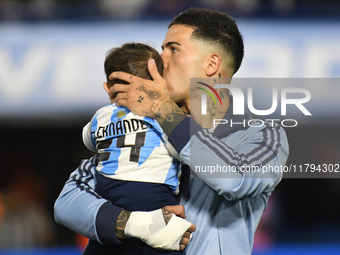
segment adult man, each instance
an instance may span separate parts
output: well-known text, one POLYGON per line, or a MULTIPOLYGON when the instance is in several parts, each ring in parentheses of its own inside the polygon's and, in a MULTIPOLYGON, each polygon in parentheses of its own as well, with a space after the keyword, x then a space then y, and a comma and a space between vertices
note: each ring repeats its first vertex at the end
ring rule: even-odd
MULTIPOLYGON (((284 165, 288 155, 288 145, 284 131, 280 126, 255 124, 250 127, 241 126, 233 127, 222 125, 208 131, 199 124, 203 121, 190 108, 190 78, 231 78, 240 66, 243 56, 243 41, 234 20, 222 13, 201 9, 189 9, 179 15, 171 22, 162 46, 163 50, 162 57, 164 64, 164 79, 159 75, 153 62, 149 60, 149 71, 154 81, 148 81, 120 72, 111 74, 110 79, 126 80, 130 85, 114 85, 108 93, 117 105, 125 106, 137 114, 155 118, 169 138, 170 142, 179 154, 182 161, 192 169, 199 165, 233 166, 237 171, 223 173, 221 178, 212 178, 204 173, 196 172, 198 178, 185 179, 181 185, 182 193, 180 202, 184 205, 188 220, 197 226, 197 230, 186 250, 186 254, 196 255, 207 254, 250 254, 252 249, 254 233, 270 195, 281 178, 281 173, 262 174, 255 171, 243 171, 243 167, 255 167, 284 165), (191 117, 187 116, 186 112, 191 112, 191 117)), ((119 212, 102 208, 110 206, 100 200, 93 200, 91 205, 83 205, 79 196, 86 197, 78 188, 70 193, 64 192, 56 203, 57 219, 70 228, 79 230, 71 221, 69 205, 71 201, 88 211, 80 219, 82 225, 86 220, 93 223, 87 225, 90 229, 81 231, 103 243, 112 242, 113 237, 104 236, 101 223, 105 217, 117 217, 119 212)), ((229 119, 237 122, 250 120, 250 115, 233 116, 232 111, 233 105, 224 91, 223 105, 215 114, 216 119, 229 119)), ((82 187, 88 188, 87 183, 81 182, 82 187)), ((74 178, 82 179, 78 174, 74 178)), ((80 207, 78 213, 83 212, 80 207)))

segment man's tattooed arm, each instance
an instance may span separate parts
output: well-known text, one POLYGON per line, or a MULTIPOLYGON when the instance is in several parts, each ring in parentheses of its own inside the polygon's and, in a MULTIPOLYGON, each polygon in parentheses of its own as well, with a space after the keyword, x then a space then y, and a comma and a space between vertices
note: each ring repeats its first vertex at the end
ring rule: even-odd
MULTIPOLYGON (((172 132, 175 127, 183 120, 189 116, 189 115, 181 110, 176 103, 174 103, 171 99, 167 98, 159 103, 159 108, 155 111, 156 115, 155 119, 156 119, 162 128, 164 132, 168 135, 172 132)), ((154 106, 150 107, 153 108, 154 106)))
POLYGON ((189 116, 181 110, 176 103, 175 103, 169 98, 168 94, 162 95, 157 91, 152 90, 148 90, 142 83, 135 90, 144 92, 145 96, 139 96, 137 103, 144 103, 144 98, 151 102, 151 106, 149 110, 143 113, 154 113, 154 117, 158 122, 166 134, 169 135, 176 126, 184 119, 189 116))
MULTIPOLYGON (((122 210, 118 217, 116 221, 116 230, 115 230, 117 238, 120 239, 125 239, 127 238, 124 232, 127 222, 130 216, 131 212, 126 210, 122 210)), ((171 218, 173 213, 169 211, 166 207, 162 207, 162 211, 165 223, 167 225, 171 218)))
POLYGON ((169 211, 166 207, 163 207, 162 210, 163 215, 166 226, 167 225, 171 218, 173 213, 169 211))
POLYGON ((123 239, 127 238, 124 233, 124 230, 131 213, 131 212, 126 210, 122 210, 120 214, 118 216, 116 222, 116 230, 115 230, 117 238, 119 239, 123 239))

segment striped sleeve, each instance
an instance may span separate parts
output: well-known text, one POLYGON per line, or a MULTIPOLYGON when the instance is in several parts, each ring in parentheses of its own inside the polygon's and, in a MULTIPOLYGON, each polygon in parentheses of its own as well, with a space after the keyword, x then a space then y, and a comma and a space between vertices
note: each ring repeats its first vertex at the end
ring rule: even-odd
MULTIPOLYGON (((229 200, 239 199, 250 196, 256 196, 264 192, 270 193, 282 178, 282 172, 280 169, 284 166, 288 156, 288 144, 285 132, 280 126, 276 124, 272 126, 266 125, 250 127, 244 129, 236 130, 225 137, 219 137, 207 130, 203 129, 196 123, 191 121, 190 130, 190 134, 178 143, 173 139, 171 142, 175 148, 180 149, 180 156, 185 163, 189 165, 194 175, 196 175, 212 188, 229 200), (278 171, 269 172, 268 169, 273 169, 278 171), (183 146, 183 140, 188 142, 183 146)), ((170 137, 174 138, 175 134, 170 134, 170 137)))
POLYGON ((54 208, 54 216, 57 223, 61 224, 78 233, 90 239, 103 243, 120 243, 115 234, 115 222, 122 208, 115 206, 99 196, 94 189, 96 181, 95 178, 95 168, 96 158, 94 157, 89 160, 83 160, 80 165, 70 176, 55 203, 54 208))
MULTIPOLYGON (((276 125, 276 127, 270 128, 267 124, 267 127, 259 132, 258 136, 260 136, 258 140, 252 144, 248 144, 247 147, 253 149, 249 152, 246 147, 245 150, 239 149, 246 146, 242 144, 238 145, 238 147, 234 149, 226 143, 225 143, 206 130, 204 129, 200 131, 195 135, 201 144, 205 146, 211 150, 227 165, 234 166, 237 172, 241 174, 247 169, 256 169, 256 166, 260 167, 268 163, 278 155, 279 149, 282 146, 281 141, 281 136, 279 130, 280 126, 276 125)), ((246 140, 245 143, 249 143, 246 140)))

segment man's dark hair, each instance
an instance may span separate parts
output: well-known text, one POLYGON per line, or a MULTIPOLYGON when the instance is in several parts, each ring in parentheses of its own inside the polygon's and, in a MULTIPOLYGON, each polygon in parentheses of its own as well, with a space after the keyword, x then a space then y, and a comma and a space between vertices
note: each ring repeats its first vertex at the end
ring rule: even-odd
POLYGON ((153 48, 145 44, 139 43, 126 43, 119 47, 113 48, 107 53, 104 65, 105 72, 108 84, 112 86, 116 83, 126 84, 126 82, 119 80, 110 80, 109 75, 113 72, 117 71, 121 71, 146 79, 153 80, 148 70, 148 60, 152 58, 154 59, 160 75, 163 75, 163 62, 158 52, 153 48))
POLYGON ((233 72, 236 73, 240 66, 244 55, 244 47, 242 35, 239 31, 235 21, 227 14, 217 11, 199 8, 191 8, 177 15, 169 25, 168 28, 174 25, 182 25, 192 27, 194 30, 192 34, 192 38, 204 41, 217 46, 224 50, 225 53, 233 59, 233 72))

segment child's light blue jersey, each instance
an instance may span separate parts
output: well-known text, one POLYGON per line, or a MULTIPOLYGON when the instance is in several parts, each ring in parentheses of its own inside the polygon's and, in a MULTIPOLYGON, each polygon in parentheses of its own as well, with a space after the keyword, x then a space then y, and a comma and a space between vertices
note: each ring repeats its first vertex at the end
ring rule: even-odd
POLYGON ((178 191, 178 173, 180 165, 177 159, 171 156, 166 146, 166 141, 163 137, 163 131, 157 122, 151 118, 139 116, 131 112, 126 108, 117 106, 114 104, 103 107, 97 111, 91 121, 83 128, 83 141, 87 148, 98 153, 98 163, 97 170, 106 177, 118 180, 157 183, 163 183, 169 185, 173 191, 178 191))

